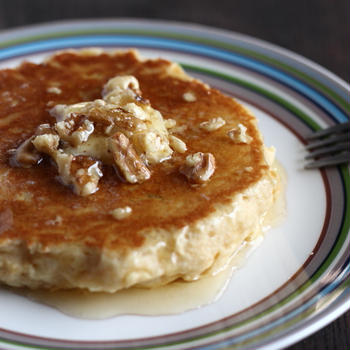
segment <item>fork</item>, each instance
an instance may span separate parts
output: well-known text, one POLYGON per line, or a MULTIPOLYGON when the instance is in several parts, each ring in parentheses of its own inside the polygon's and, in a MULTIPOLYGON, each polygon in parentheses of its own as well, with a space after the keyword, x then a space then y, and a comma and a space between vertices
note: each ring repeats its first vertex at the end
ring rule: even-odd
POLYGON ((346 122, 314 132, 306 137, 306 141, 310 141, 305 147, 310 153, 304 158, 309 161, 304 167, 307 169, 326 167, 350 162, 350 122, 346 122))

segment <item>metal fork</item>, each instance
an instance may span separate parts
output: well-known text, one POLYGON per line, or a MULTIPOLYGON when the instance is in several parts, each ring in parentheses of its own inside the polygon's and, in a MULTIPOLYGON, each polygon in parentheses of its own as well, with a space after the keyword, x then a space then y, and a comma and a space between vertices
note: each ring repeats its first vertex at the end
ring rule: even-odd
POLYGON ((306 141, 310 141, 305 147, 310 153, 304 158, 309 161, 304 167, 308 169, 326 167, 350 162, 350 122, 346 122, 315 132, 306 137, 306 141))

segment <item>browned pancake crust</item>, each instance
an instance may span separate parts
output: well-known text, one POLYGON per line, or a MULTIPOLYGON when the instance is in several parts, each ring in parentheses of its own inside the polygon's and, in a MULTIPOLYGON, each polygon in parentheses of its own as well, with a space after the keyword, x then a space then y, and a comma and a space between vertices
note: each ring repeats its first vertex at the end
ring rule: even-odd
POLYGON ((140 62, 133 52, 84 56, 68 52, 59 54, 43 64, 24 63, 17 69, 0 70, 0 220, 0 241, 18 238, 29 245, 37 241, 46 247, 58 243, 79 242, 89 246, 108 247, 119 250, 142 245, 144 240, 140 230, 156 227, 167 228, 184 226, 208 216, 218 204, 230 202, 235 193, 241 192, 258 181, 268 169, 264 157, 262 141, 256 128, 255 119, 233 99, 195 80, 186 81, 163 74, 171 63, 161 59, 140 62), (111 168, 103 169, 104 175, 99 184, 99 191, 89 197, 79 197, 56 180, 57 170, 47 159, 38 166, 27 169, 10 167, 8 150, 16 147, 33 133, 39 124, 54 122, 48 111, 54 104, 70 104, 100 98, 103 85, 112 77, 126 74, 135 76, 139 81, 143 97, 150 100, 152 107, 159 110, 165 119, 171 118, 176 120, 178 125, 189 125, 186 131, 176 134, 188 145, 188 152, 151 168, 152 176, 150 180, 140 184, 133 185, 122 183, 111 168), (183 175, 179 174, 178 168, 188 153, 199 152, 211 152, 216 158, 216 172, 208 183, 202 186, 191 186, 183 175), (235 144, 227 136, 227 132, 239 123, 244 124, 253 140, 250 144, 235 144), (209 133, 198 128, 199 123, 218 116, 226 118, 227 124, 218 130, 209 133), (118 222, 108 213, 114 208, 132 206, 132 216, 118 222), (33 196, 30 201, 15 200, 17 194, 29 191, 33 196), (184 101, 183 94, 190 91, 198 98, 193 102, 184 101), (46 90, 53 85, 59 85, 62 94, 50 93, 46 90), (58 225, 51 224, 58 214, 63 221, 58 225), (241 171, 247 167, 253 167, 251 172, 241 171))

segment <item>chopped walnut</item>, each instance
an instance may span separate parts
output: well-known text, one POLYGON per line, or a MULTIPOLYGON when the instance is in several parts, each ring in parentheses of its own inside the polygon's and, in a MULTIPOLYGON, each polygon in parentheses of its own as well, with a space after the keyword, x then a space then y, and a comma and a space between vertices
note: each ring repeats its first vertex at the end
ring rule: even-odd
POLYGON ((49 125, 50 124, 41 124, 36 130, 35 134, 23 142, 17 149, 12 151, 12 155, 10 161, 13 166, 18 166, 26 168, 37 164, 41 162, 42 156, 38 150, 35 147, 32 142, 37 135, 41 135, 47 133, 54 133, 49 125))
MULTIPOLYGON (((175 126, 176 122, 170 119, 165 121, 160 112, 152 108, 149 101, 142 97, 137 79, 132 76, 118 76, 109 80, 105 85, 102 92, 102 99, 68 105, 58 104, 51 109, 50 113, 56 120, 55 125, 43 124, 38 127, 34 135, 23 142, 13 153, 11 160, 13 166, 29 167, 39 163, 42 159, 42 155, 46 154, 52 158, 57 166, 60 181, 64 184, 73 188, 75 193, 84 196, 94 193, 98 188, 99 179, 103 176, 101 168, 102 163, 116 166, 119 174, 129 183, 140 183, 150 178, 151 173, 147 166, 162 162, 172 156, 173 150, 170 146, 170 141, 175 151, 182 153, 186 151, 186 146, 184 142, 174 136, 169 139, 168 129, 175 126)), ((58 90, 47 90, 52 93, 58 93, 58 90)))
POLYGON ((187 130, 188 126, 184 124, 182 125, 176 126, 172 128, 171 127, 170 133, 175 133, 179 134, 183 133, 187 130))
POLYGON ((59 136, 54 134, 42 134, 44 135, 35 136, 32 142, 35 147, 36 150, 42 153, 49 154, 47 155, 53 156, 57 151, 57 149, 59 145, 59 136))
POLYGON ((27 191, 22 191, 20 192, 15 194, 14 199, 16 201, 24 202, 29 203, 31 202, 33 198, 33 194, 31 192, 27 191))
POLYGON ((139 183, 149 179, 151 175, 150 171, 145 165, 140 158, 136 153, 133 147, 130 143, 128 139, 123 133, 119 132, 109 139, 109 147, 112 152, 113 158, 118 169, 121 173, 125 180, 131 183, 139 183))
POLYGON ((61 94, 62 92, 60 88, 53 86, 51 88, 50 86, 47 90, 48 93, 57 94, 61 94))
POLYGON ((243 124, 239 124, 238 123, 237 128, 231 129, 228 133, 229 138, 236 143, 243 143, 248 144, 251 142, 252 138, 246 133, 247 129, 243 124))
POLYGON ((215 157, 210 153, 206 153, 198 152, 188 156, 186 158, 185 164, 180 167, 180 172, 187 177, 187 178, 191 183, 195 183, 200 184, 205 182, 209 180, 214 173, 215 169, 215 157))
POLYGON ((98 183, 103 174, 102 173, 99 162, 92 158, 87 156, 77 156, 72 158, 70 169, 69 184, 73 184, 75 193, 76 193, 82 196, 86 196, 96 192, 98 189, 98 183))
POLYGON ((219 117, 215 118, 213 118, 207 121, 202 122, 199 126, 200 128, 209 132, 214 131, 220 128, 226 124, 226 122, 223 118, 219 117))
POLYGON ((177 152, 181 153, 185 153, 187 150, 187 148, 186 143, 177 137, 172 135, 170 135, 169 138, 169 142, 171 147, 177 152))
POLYGON ((169 145, 169 139, 168 135, 165 141, 164 135, 161 135, 153 131, 143 131, 145 132, 140 132, 133 135, 132 139, 134 143, 136 150, 145 157, 147 163, 151 164, 158 163, 170 158, 172 151, 169 145))
POLYGON ((134 103, 128 103, 122 108, 126 111, 132 114, 137 118, 141 120, 146 120, 148 119, 147 112, 142 108, 134 103))
POLYGON ((161 162, 171 157, 173 150, 169 147, 168 132, 161 113, 151 107, 150 103, 137 94, 140 93, 137 80, 133 77, 128 76, 113 78, 106 84, 103 93, 104 100, 98 99, 91 102, 84 102, 71 105, 57 105, 49 112, 55 117, 57 121, 56 125, 63 138, 70 144, 74 143, 78 146, 82 143, 86 142, 84 138, 90 139, 102 134, 108 136, 112 136, 117 132, 123 132, 130 140, 133 144, 137 153, 144 155, 147 163, 151 164, 161 162), (94 125, 94 130, 88 124, 84 130, 81 120, 87 119, 94 125), (81 128, 74 135, 78 125, 81 128))
POLYGON ((110 213, 116 220, 122 220, 126 218, 131 215, 132 211, 132 208, 128 206, 120 208, 113 209, 110 213))
POLYGON ((175 127, 176 125, 176 121, 173 119, 167 119, 165 120, 164 121, 165 126, 167 129, 171 129, 175 127))
POLYGON ((78 155, 80 156, 74 156, 71 154, 64 153, 61 149, 58 149, 59 141, 58 135, 49 134, 45 134, 34 137, 33 144, 39 152, 46 153, 52 157, 56 164, 60 175, 60 179, 64 185, 71 186, 76 194, 83 196, 89 195, 97 191, 99 179, 102 177, 102 172, 98 161, 88 156, 78 155))
POLYGON ((35 132, 35 135, 52 134, 56 134, 55 130, 48 124, 40 124, 37 128, 35 132))
POLYGON ((133 102, 140 97, 140 93, 138 80, 133 76, 117 76, 117 77, 110 79, 105 85, 102 92, 103 100, 108 103, 116 104, 121 105, 125 105, 133 102))
POLYGON ((56 215, 54 219, 49 220, 45 221, 45 225, 52 226, 61 225, 63 221, 62 217, 60 215, 56 215))
POLYGON ((33 138, 34 139, 34 135, 23 142, 17 149, 12 150, 11 149, 9 153, 11 154, 10 162, 12 166, 27 168, 39 163, 42 159, 42 155, 35 148, 32 142, 33 138))
POLYGON ((94 124, 89 120, 87 116, 83 115, 71 115, 71 117, 55 124, 55 128, 61 139, 68 142, 73 146, 79 145, 87 141, 89 137, 94 131, 94 124))
POLYGON ((187 92, 183 94, 183 99, 187 102, 192 102, 196 101, 196 97, 194 93, 190 92, 187 92))

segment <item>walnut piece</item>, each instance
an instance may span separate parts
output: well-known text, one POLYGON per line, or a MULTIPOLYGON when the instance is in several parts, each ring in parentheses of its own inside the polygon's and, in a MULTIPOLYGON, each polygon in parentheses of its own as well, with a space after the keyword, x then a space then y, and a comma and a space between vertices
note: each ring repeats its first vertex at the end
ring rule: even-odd
POLYGON ((180 153, 184 153, 188 150, 187 149, 186 143, 177 137, 173 135, 170 135, 169 137, 169 141, 170 145, 176 152, 180 153))
POLYGON ((171 129, 175 127, 176 125, 176 120, 172 119, 165 119, 164 122, 165 126, 167 129, 171 129))
POLYGON ((27 168, 28 168, 39 163, 42 159, 42 155, 37 151, 32 143, 34 136, 32 136, 24 141, 16 150, 12 150, 10 151, 11 155, 10 162, 12 166, 27 168))
POLYGON ((236 128, 229 130, 227 134, 230 139, 236 143, 241 143, 248 144, 251 142, 252 138, 246 133, 247 131, 247 127, 246 127, 242 124, 238 124, 236 128))
POLYGON ((11 165, 13 166, 27 168, 37 164, 41 162, 42 156, 33 144, 34 138, 38 135, 49 134, 54 133, 49 124, 42 124, 37 127, 35 134, 27 139, 14 151, 10 160, 11 165))
POLYGON ((62 92, 60 88, 53 86, 48 88, 47 87, 47 92, 53 94, 61 94, 62 92))
POLYGON ((226 124, 226 122, 223 118, 219 117, 215 118, 213 118, 207 121, 202 122, 199 126, 200 128, 209 132, 214 131, 220 128, 226 124))
POLYGON ((87 196, 98 191, 98 183, 103 174, 102 173, 99 162, 91 157, 82 155, 74 156, 71 154, 64 153, 61 149, 58 149, 59 143, 59 136, 54 134, 46 134, 42 135, 36 136, 32 142, 36 149, 40 152, 50 155, 55 162, 57 166, 61 181, 64 185, 71 186, 76 194, 83 196, 87 196))
POLYGON ((71 160, 69 182, 67 185, 72 184, 74 189, 75 193, 82 196, 86 196, 96 192, 98 189, 98 185, 99 181, 103 174, 100 167, 100 163, 94 159, 88 156, 76 156, 71 160))
POLYGON ((51 156, 54 156, 57 151, 59 144, 59 136, 54 134, 42 134, 44 135, 35 136, 33 140, 32 139, 32 143, 35 147, 35 148, 38 152, 47 154, 51 156))
POLYGON ((142 161, 135 151, 135 150, 127 137, 121 132, 117 132, 116 134, 109 139, 109 147, 111 151, 116 165, 118 169, 126 180, 131 183, 141 183, 150 178, 151 174, 149 170, 142 161))
POLYGON ((131 215, 132 212, 132 208, 128 206, 125 207, 117 208, 111 211, 110 214, 117 220, 122 220, 126 218, 131 215))
POLYGON ((187 102, 192 102, 196 101, 196 97, 194 93, 192 92, 187 92, 183 94, 183 99, 187 102))
POLYGON ((187 156, 185 163, 180 168, 180 172, 187 177, 188 181, 192 183, 201 184, 207 182, 214 173, 215 169, 215 158, 211 153, 207 153, 197 152, 197 153, 187 156))
POLYGON ((68 142, 73 146, 77 146, 87 141, 89 137, 94 131, 94 124, 89 120, 87 116, 83 115, 71 115, 68 119, 55 123, 55 129, 59 135, 61 139, 68 142))
POLYGON ((61 149, 59 147, 60 137, 55 131, 46 124, 43 124, 38 127, 37 132, 39 135, 33 137, 32 143, 36 151, 42 153, 49 155, 55 162, 57 166, 61 182, 68 186, 72 186, 74 192, 79 195, 86 196, 91 194, 97 191, 99 179, 102 177, 102 172, 98 161, 90 157, 81 155, 75 156, 66 153, 61 149))

